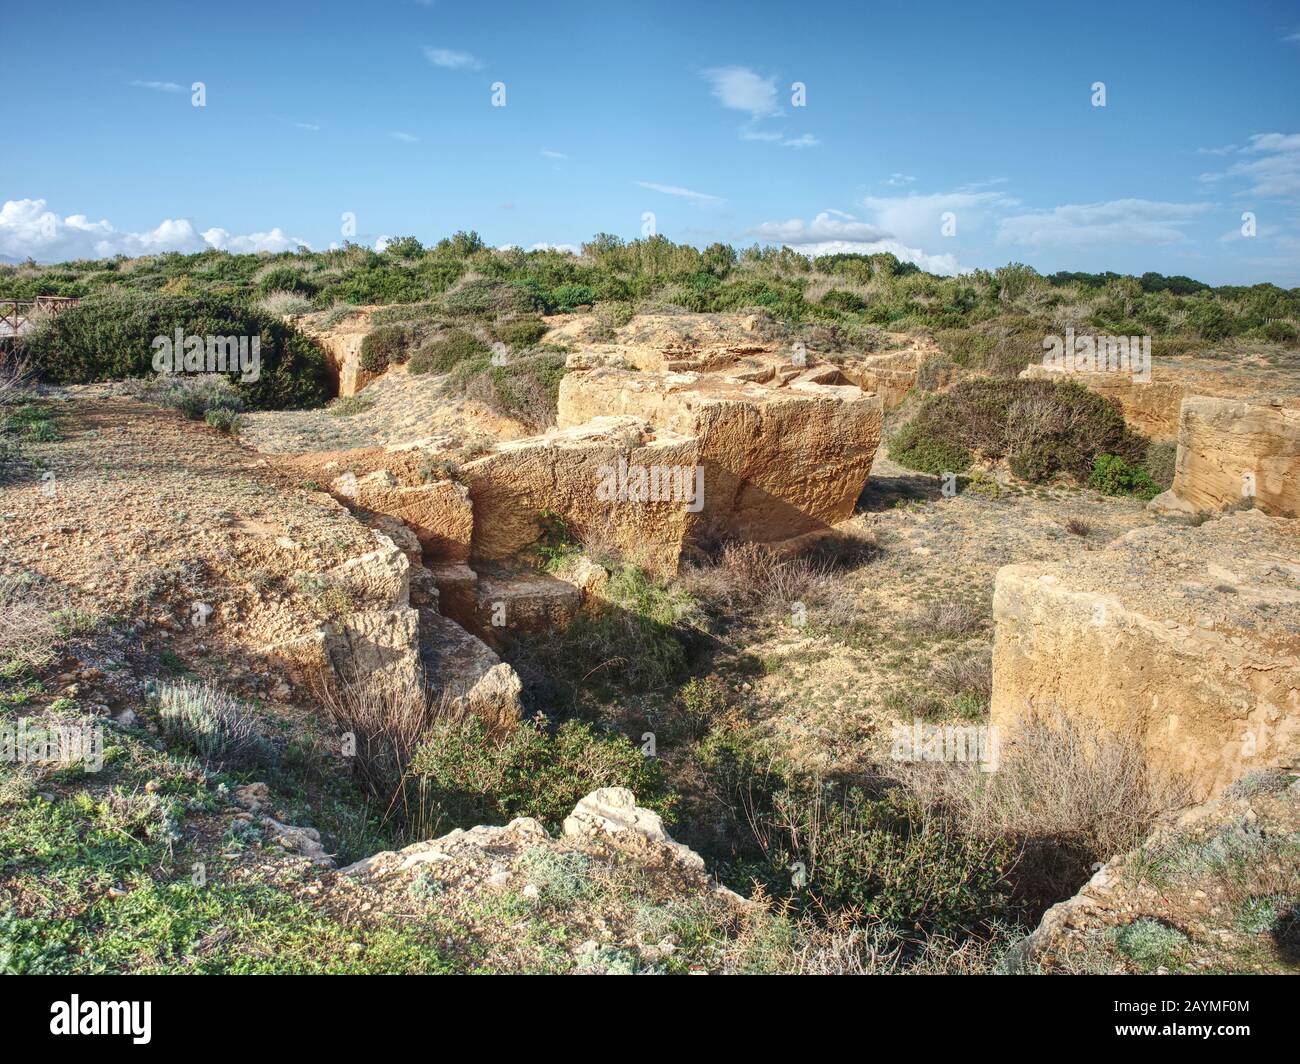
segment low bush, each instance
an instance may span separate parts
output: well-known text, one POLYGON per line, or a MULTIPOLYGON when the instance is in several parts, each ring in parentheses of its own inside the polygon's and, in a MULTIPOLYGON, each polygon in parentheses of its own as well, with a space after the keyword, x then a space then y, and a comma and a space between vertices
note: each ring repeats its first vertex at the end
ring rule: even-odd
POLYGON ((755 829, 777 881, 788 880, 794 868, 793 901, 803 909, 820 913, 851 912, 858 922, 880 923, 907 936, 964 936, 985 931, 1009 915, 1011 904, 1010 872, 1016 859, 1013 845, 1000 838, 982 839, 962 831, 900 788, 875 799, 854 787, 837 796, 819 788, 791 788, 777 793, 769 811, 755 811, 755 829))
POLYGON ((499 321, 493 326, 494 339, 506 344, 511 349, 527 349, 539 342, 549 328, 541 317, 528 317, 499 321))
POLYGON ((479 716, 457 719, 440 719, 426 732, 411 757, 406 780, 410 801, 421 808, 424 823, 442 822, 441 832, 456 826, 506 822, 518 816, 534 816, 550 830, 556 830, 578 801, 597 788, 618 786, 630 789, 641 805, 667 814, 673 805, 655 760, 646 758, 638 747, 623 736, 602 734, 581 721, 567 721, 552 733, 529 721, 494 737, 479 716))
POLYGON ((262 737, 249 707, 209 683, 163 682, 159 687, 157 708, 164 736, 187 747, 208 761, 245 766, 269 760, 274 750, 262 737))
POLYGON ((562 312, 569 312, 580 306, 593 304, 597 297, 595 290, 590 286, 583 284, 564 284, 555 289, 552 296, 552 300, 555 310, 562 312))
POLYGON ((421 374, 429 373, 440 374, 446 373, 465 361, 483 359, 489 354, 489 347, 471 332, 461 329, 452 329, 439 335, 428 341, 411 357, 409 368, 410 373, 421 374))
POLYGON ((276 266, 267 270, 258 280, 258 291, 264 296, 286 293, 309 298, 318 290, 318 285, 301 270, 292 266, 276 266))
POLYGON ((1016 896, 1027 906, 1034 919, 1046 907, 1074 893, 1091 873, 1092 865, 1137 846, 1160 815, 1186 801, 1181 786, 1152 772, 1142 746, 1126 736, 1099 732, 1069 718, 1045 716, 1028 720, 1018 729, 1015 743, 1002 745, 997 772, 984 772, 976 764, 913 765, 893 763, 889 770, 929 808, 942 809, 967 832, 981 838, 1005 838, 1013 842, 1020 857, 1015 870, 1016 896))
POLYGON ((493 390, 492 406, 499 412, 522 422, 532 428, 540 430, 555 424, 558 408, 559 385, 566 371, 566 357, 562 354, 546 352, 519 358, 512 358, 504 366, 493 366, 488 370, 493 390))
POLYGON ((304 296, 294 292, 277 291, 271 293, 257 303, 257 308, 270 315, 278 317, 290 317, 305 314, 312 309, 311 301, 304 296))
POLYGON ((539 675, 546 676, 572 704, 585 693, 607 698, 619 693, 661 690, 685 679, 689 645, 698 626, 697 604, 681 587, 628 564, 618 564, 604 590, 604 600, 596 611, 581 613, 565 630, 538 636, 519 636, 509 649, 508 656, 539 675))
POLYGON ((486 279, 472 279, 464 282, 442 297, 440 304, 445 313, 453 317, 464 317, 488 321, 511 316, 521 316, 550 309, 544 296, 536 289, 527 285, 486 279))
POLYGON ((133 382, 130 389, 132 394, 144 401, 178 410, 187 417, 195 420, 206 419, 208 414, 220 412, 233 417, 245 408, 243 400, 236 386, 226 377, 220 374, 178 375, 169 374, 133 382))
POLYGON ((360 352, 360 367, 367 372, 377 374, 385 372, 391 365, 406 363, 409 356, 408 346, 411 339, 411 329, 403 324, 380 325, 366 334, 362 341, 360 352))
POLYGON ((960 472, 975 454, 994 460, 1006 458, 1013 474, 1038 483, 1063 472, 1081 482, 1089 478, 1098 454, 1116 455, 1131 463, 1140 462, 1148 442, 1126 427, 1119 405, 1072 382, 974 379, 962 382, 945 394, 926 396, 914 418, 893 438, 889 454, 903 464, 929 472, 960 472))
POLYGON ((1162 490, 1142 467, 1131 465, 1118 455, 1101 454, 1096 457, 1088 482, 1090 486, 1104 494, 1116 496, 1131 495, 1150 500, 1162 490))
POLYGON ((242 419, 237 412, 229 409, 210 409, 204 412, 204 420, 206 424, 230 435, 238 436, 243 423, 242 419))
POLYGON ((937 476, 947 473, 961 473, 967 470, 973 460, 971 452, 951 440, 935 437, 932 427, 912 421, 903 426, 889 441, 888 452, 891 459, 909 468, 937 476))
POLYGON ((248 407, 273 409, 313 405, 328 397, 329 379, 323 352, 293 325, 233 299, 214 295, 180 296, 119 290, 94 294, 43 323, 26 344, 36 367, 46 378, 56 382, 83 383, 144 377, 154 374, 155 337, 173 339, 178 328, 183 336, 229 336, 260 338, 260 372, 256 381, 240 381, 238 371, 227 374, 248 407))

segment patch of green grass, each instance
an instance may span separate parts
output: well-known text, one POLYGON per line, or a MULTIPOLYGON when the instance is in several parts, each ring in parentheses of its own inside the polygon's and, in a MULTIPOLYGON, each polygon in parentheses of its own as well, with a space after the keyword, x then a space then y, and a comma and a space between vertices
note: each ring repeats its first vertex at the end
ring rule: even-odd
POLYGON ((582 853, 559 851, 549 846, 534 846, 525 851, 520 860, 520 865, 530 884, 538 887, 540 903, 566 907, 591 896, 594 890, 591 874, 591 858, 582 853))
POLYGON ((1158 967, 1171 967, 1176 965, 1189 943, 1187 935, 1156 920, 1144 917, 1117 929, 1114 934, 1115 943, 1120 952, 1143 971, 1151 971, 1158 967))
POLYGON ((374 406, 375 401, 373 397, 362 394, 357 394, 350 396, 338 397, 330 402, 325 409, 326 414, 336 417, 351 417, 370 409, 374 406))
POLYGON ((1285 914, 1300 902, 1300 898, 1280 894, 1263 896, 1253 896, 1243 900, 1234 908, 1233 925, 1235 929, 1247 934, 1261 934, 1269 932, 1277 926, 1281 914, 1285 914))

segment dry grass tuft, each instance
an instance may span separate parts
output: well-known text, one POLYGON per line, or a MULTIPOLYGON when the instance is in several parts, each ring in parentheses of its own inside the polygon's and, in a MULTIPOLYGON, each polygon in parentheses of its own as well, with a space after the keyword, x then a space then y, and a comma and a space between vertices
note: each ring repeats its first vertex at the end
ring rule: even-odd
POLYGON ((991 604, 958 599, 929 603, 914 612, 911 617, 911 626, 932 638, 961 638, 973 635, 984 629, 991 619, 991 604))
POLYGON ((16 661, 33 670, 38 670, 53 661, 59 636, 56 618, 52 612, 34 601, 31 581, 12 576, 0 576, 0 663, 16 661))
POLYGON ((885 772, 914 790, 927 806, 943 809, 967 830, 981 837, 1009 837, 1023 849, 1017 873, 1018 890, 1029 902, 1044 906, 1072 894, 1090 874, 1092 865, 1139 845, 1160 815, 1185 803, 1185 790, 1174 782, 1155 776, 1140 745, 1131 737, 1099 733, 1074 720, 1060 715, 1029 719, 1003 747, 998 771, 987 773, 972 765, 886 765, 885 772))

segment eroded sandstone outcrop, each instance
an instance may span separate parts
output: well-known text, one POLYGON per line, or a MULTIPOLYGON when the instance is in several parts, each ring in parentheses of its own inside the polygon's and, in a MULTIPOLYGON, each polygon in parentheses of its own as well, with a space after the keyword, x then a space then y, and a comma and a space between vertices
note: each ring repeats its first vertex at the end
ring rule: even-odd
MULTIPOLYGON (((703 874, 705 863, 699 855, 684 845, 674 841, 663 828, 661 816, 653 811, 637 805, 635 797, 627 788, 602 788, 581 799, 563 825, 563 839, 552 839, 542 824, 530 817, 518 818, 503 826, 478 826, 468 830, 457 829, 444 836, 412 845, 398 851, 384 851, 339 870, 342 877, 382 878, 428 865, 450 872, 465 858, 474 866, 481 861, 502 870, 526 849, 540 846, 560 852, 579 848, 585 849, 591 844, 629 851, 643 858, 658 856, 690 873, 703 874)), ((506 874, 491 886, 505 886, 512 878, 506 874)))
POLYGON ((452 480, 439 480, 413 485, 403 485, 392 472, 382 468, 359 478, 347 474, 333 481, 330 488, 360 508, 399 519, 417 536, 427 561, 456 563, 468 560, 473 526, 472 509, 466 487, 452 480))
POLYGON ((865 483, 880 439, 882 410, 880 398, 852 386, 796 381, 780 388, 721 374, 684 373, 643 373, 606 367, 568 373, 560 385, 559 424, 568 428, 605 415, 634 415, 660 427, 697 440, 704 469, 703 507, 693 517, 692 526, 744 540, 774 543, 839 523, 849 517, 865 483))
POLYGON ((1153 502, 1153 508, 1195 512, 1216 511, 1230 507, 1253 506, 1275 516, 1300 516, 1300 399, 1253 402, 1196 396, 1184 400, 1179 423, 1178 448, 1173 488, 1153 502))
POLYGON ((1059 713, 1089 721, 1105 731, 1134 737, 1157 769, 1187 786, 1195 799, 1204 799, 1252 770, 1300 764, 1300 522, 1249 512, 1232 514, 1199 527, 1165 524, 1136 529, 1101 551, 1082 553, 1068 563, 1007 566, 998 571, 994 595, 995 635, 991 719, 1008 742, 1026 715, 1059 713))
POLYGON ((604 539, 650 568, 674 572, 680 558, 690 498, 673 496, 693 493, 698 458, 698 441, 664 426, 655 429, 642 417, 597 417, 575 426, 500 444, 492 452, 465 465, 461 471, 473 503, 474 523, 471 557, 487 561, 510 558, 542 537, 548 514, 558 516, 578 537, 604 539))
POLYGON ((360 359, 362 342, 370 329, 370 316, 378 307, 357 307, 350 316, 333 325, 324 324, 330 313, 326 311, 306 316, 299 323, 304 332, 323 350, 338 395, 342 397, 353 396, 378 375, 362 369, 360 359))

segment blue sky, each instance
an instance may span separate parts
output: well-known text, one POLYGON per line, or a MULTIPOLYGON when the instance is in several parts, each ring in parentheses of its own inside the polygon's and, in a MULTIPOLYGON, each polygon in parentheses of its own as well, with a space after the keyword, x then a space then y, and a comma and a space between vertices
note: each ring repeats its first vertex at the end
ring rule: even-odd
POLYGON ((577 245, 598 231, 638 237, 650 211, 656 231, 691 243, 788 243, 807 251, 889 249, 941 273, 1022 261, 1041 269, 1181 272, 1214 283, 1300 283, 1300 3, 771 3, 468 3, 373 0, 369 3, 8 3, 8 24, 26 26, 27 47, 6 50, 5 114, 32 117, 0 168, 0 256, 49 260, 124 251, 325 247, 343 241, 343 213, 356 215, 355 241, 413 234, 427 241, 470 227, 494 245, 577 245), (204 82, 207 106, 192 106, 192 83, 204 82), (505 107, 492 106, 493 83, 505 84, 505 107), (1243 211, 1255 215, 1255 236, 1242 235, 1243 211), (1093 106, 1094 82, 1104 82, 1106 107, 1093 106), (795 81, 807 87, 804 107, 791 98, 795 81))

